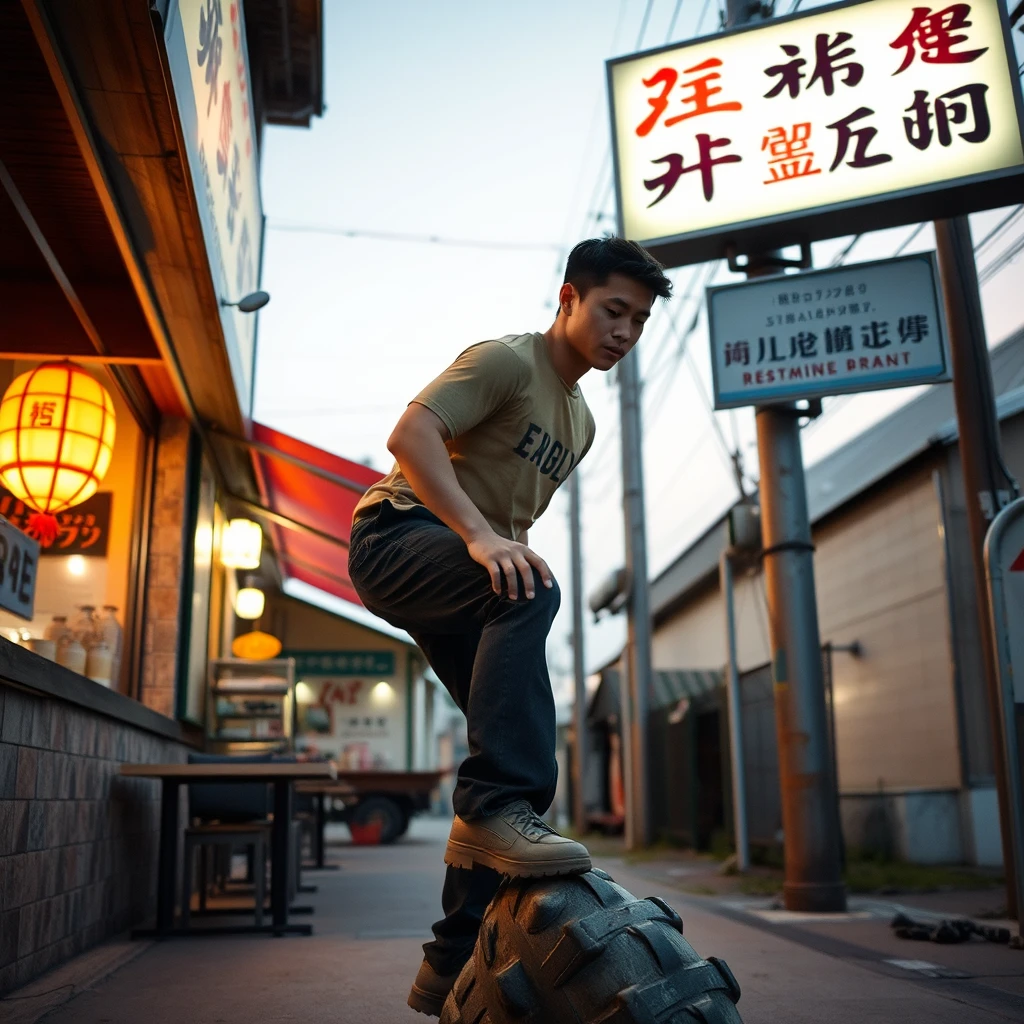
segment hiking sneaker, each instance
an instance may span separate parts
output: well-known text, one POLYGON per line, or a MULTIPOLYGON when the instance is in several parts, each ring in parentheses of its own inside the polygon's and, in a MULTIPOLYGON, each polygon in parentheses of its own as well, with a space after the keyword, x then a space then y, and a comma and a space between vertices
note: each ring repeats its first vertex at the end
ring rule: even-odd
POLYGON ((426 1015, 439 1017, 446 999, 455 983, 460 971, 444 976, 438 975, 424 958, 413 984, 407 1002, 411 1008, 426 1015))
POLYGON ((494 814, 467 822, 455 815, 444 859, 448 865, 469 869, 476 865, 485 866, 512 877, 538 877, 568 875, 588 872, 592 866, 588 851, 583 845, 560 835, 537 815, 526 800, 518 800, 494 814))

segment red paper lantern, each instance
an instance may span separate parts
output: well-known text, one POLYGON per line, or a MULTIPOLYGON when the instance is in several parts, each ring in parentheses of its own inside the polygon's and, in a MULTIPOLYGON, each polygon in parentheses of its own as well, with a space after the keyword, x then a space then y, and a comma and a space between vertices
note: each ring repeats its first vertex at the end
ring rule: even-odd
POLYGON ((52 543, 57 534, 56 514, 86 500, 96 491, 111 463, 115 432, 115 412, 111 396, 97 380, 74 364, 68 361, 44 363, 14 379, 0 403, 0 481, 14 495, 35 511, 25 531, 37 537, 45 547, 52 543))

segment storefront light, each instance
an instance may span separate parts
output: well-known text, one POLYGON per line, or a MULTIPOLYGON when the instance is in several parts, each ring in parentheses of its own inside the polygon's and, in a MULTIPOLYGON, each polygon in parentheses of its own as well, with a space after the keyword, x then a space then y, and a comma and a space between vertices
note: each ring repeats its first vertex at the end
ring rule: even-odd
POLYGON ((250 620, 258 619, 263 613, 265 606, 265 596, 263 591, 255 587, 247 586, 238 591, 235 598, 235 611, 239 618, 250 620))
POLYGON ((295 688, 295 693, 296 701, 300 704, 310 704, 314 702, 315 697, 311 687, 304 681, 297 681, 295 688))
POLYGON ((85 575, 86 569, 86 563, 85 558, 81 555, 72 555, 68 557, 67 568, 70 575, 78 577, 85 575))
POLYGON ((222 565, 228 568, 243 569, 255 569, 259 567, 262 545, 262 531, 259 524, 248 519, 236 518, 229 521, 223 533, 220 556, 222 565))
POLYGON ((70 361, 43 363, 13 380, 0 402, 0 483, 33 510, 26 529, 47 547, 56 538, 58 527, 55 515, 84 501, 94 494, 110 466, 115 438, 115 412, 111 396, 95 378, 70 361))
POLYGON ((394 689, 390 684, 385 681, 380 681, 372 687, 370 694, 370 700, 373 705, 377 707, 389 707, 394 703, 395 693, 394 689))

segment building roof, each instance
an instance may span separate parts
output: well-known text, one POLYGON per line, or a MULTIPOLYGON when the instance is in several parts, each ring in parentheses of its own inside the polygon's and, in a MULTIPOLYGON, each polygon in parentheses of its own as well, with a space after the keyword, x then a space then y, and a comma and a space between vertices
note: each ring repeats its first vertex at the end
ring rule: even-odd
MULTIPOLYGON (((950 383, 933 386, 806 470, 808 505, 812 525, 832 513, 933 446, 953 444, 958 437, 953 391, 950 383)), ((651 605, 656 622, 663 619, 681 605, 695 589, 706 584, 717 573, 720 555, 725 541, 726 516, 722 517, 651 582, 651 605)), ((1000 422, 1024 412, 1024 327, 989 351, 1000 422)))
MULTIPOLYGON (((722 672, 717 670, 657 670, 652 673, 652 687, 650 695, 650 710, 654 711, 677 704, 683 699, 694 699, 719 687, 723 678, 722 672)), ((590 701, 587 713, 587 721, 592 724, 620 715, 620 698, 621 674, 618 669, 608 667, 601 671, 601 682, 590 701)))

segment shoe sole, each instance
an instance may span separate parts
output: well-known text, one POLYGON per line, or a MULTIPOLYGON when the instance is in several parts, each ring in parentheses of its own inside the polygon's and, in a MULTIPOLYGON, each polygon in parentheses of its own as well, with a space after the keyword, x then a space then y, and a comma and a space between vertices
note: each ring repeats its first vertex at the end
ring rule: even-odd
POLYGON ((585 873, 592 869, 592 863, 589 855, 569 859, 564 857, 555 859, 523 861, 509 859, 493 852, 479 849, 455 842, 449 839, 444 858, 446 864, 457 868, 470 869, 475 866, 488 867, 500 873, 513 878, 536 878, 566 876, 585 873))
POLYGON ((414 1010, 427 1016, 440 1017, 446 996, 439 996, 423 989, 414 984, 407 999, 408 1005, 414 1010))

